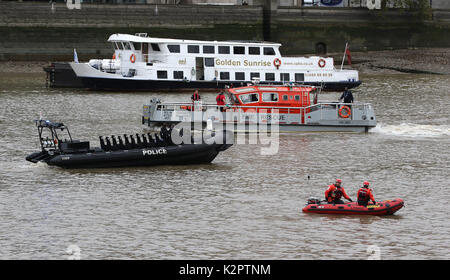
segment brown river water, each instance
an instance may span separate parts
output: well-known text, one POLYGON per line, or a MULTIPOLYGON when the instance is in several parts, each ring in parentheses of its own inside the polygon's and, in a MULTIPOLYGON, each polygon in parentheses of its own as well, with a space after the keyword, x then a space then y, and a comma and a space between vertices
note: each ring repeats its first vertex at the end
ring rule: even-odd
MULTIPOLYGON (((377 127, 365 134, 325 133, 280 133, 279 150, 275 155, 261 155, 261 146, 255 144, 235 145, 221 154, 210 164, 203 165, 83 170, 68 170, 25 161, 26 155, 39 149, 37 132, 33 122, 41 114, 50 120, 63 122, 70 127, 73 138, 93 141, 93 146, 98 146, 98 136, 141 132, 142 105, 155 96, 165 101, 189 100, 190 94, 121 93, 98 92, 75 89, 46 89, 44 74, 9 74, 0 76, 0 259, 65 259, 73 257, 84 259, 409 259, 450 259, 449 186, 450 174, 450 76, 397 74, 362 76, 363 84, 353 91, 356 100, 373 103, 378 121, 377 127), (333 183, 336 177, 341 178, 348 194, 354 199, 363 181, 370 181, 376 200, 403 198, 406 206, 392 216, 381 217, 304 214, 301 210, 309 196, 322 197, 327 185, 333 183)), ((336 101, 341 93, 323 93, 320 99, 336 101)), ((215 93, 201 94, 204 100, 214 101, 215 93)))

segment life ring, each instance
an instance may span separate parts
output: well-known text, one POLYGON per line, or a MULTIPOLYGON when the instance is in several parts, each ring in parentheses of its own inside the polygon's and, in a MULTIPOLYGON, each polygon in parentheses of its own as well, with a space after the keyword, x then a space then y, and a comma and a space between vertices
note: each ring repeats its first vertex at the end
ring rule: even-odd
POLYGON ((275 58, 274 61, 275 62, 273 62, 277 69, 279 69, 279 68, 281 64, 281 60, 279 58, 275 58))
POLYGON ((181 108, 180 109, 191 111, 192 111, 192 106, 187 106, 183 105, 179 107, 181 108))
POLYGON ((322 68, 325 67, 326 63, 327 62, 323 59, 320 59, 318 62, 318 66, 322 68))
POLYGON ((339 116, 342 118, 349 118, 351 114, 351 110, 349 106, 344 106, 339 109, 339 116))
POLYGON ((135 54, 131 54, 130 59, 130 60, 133 64, 134 62, 135 64, 136 58, 135 54))
POLYGON ((191 70, 191 76, 194 76, 196 73, 196 71, 193 67, 191 70))

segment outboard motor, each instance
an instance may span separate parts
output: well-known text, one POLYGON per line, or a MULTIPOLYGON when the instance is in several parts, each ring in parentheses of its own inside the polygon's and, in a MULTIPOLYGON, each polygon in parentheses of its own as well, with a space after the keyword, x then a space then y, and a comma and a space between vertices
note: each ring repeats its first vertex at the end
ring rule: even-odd
POLYGON ((308 197, 307 204, 320 204, 321 200, 320 202, 320 199, 314 197, 310 197, 309 199, 308 197))

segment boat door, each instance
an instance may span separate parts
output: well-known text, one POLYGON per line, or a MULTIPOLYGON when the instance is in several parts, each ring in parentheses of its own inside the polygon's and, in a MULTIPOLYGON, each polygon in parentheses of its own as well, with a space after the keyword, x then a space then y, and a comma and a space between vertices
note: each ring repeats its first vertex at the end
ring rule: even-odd
POLYGON ((196 67, 195 65, 196 80, 205 80, 204 65, 204 58, 202 57, 196 57, 196 67))
POLYGON ((150 62, 149 61, 149 52, 148 45, 149 47, 148 43, 142 43, 142 49, 143 61, 146 63, 150 62))
POLYGON ((205 57, 203 61, 204 68, 203 73, 204 71, 204 80, 210 81, 215 80, 216 80, 218 75, 218 71, 216 71, 214 67, 215 65, 215 58, 211 57, 205 57))

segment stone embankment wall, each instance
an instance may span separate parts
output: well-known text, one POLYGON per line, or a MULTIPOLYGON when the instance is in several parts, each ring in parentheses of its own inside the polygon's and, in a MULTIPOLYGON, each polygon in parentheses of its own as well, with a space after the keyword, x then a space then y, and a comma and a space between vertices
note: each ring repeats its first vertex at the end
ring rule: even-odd
POLYGON ((171 5, 102 5, 82 4, 81 9, 68 9, 65 4, 56 4, 52 10, 50 4, 0 2, 0 60, 63 60, 72 58, 75 47, 80 59, 86 59, 96 57, 110 57, 112 53, 112 48, 107 40, 110 35, 116 33, 146 33, 150 36, 159 37, 188 39, 221 40, 241 39, 250 40, 263 40, 262 33, 262 7, 256 6, 221 6, 171 5))
POLYGON ((404 11, 370 11, 364 8, 292 8, 276 7, 271 0, 267 0, 260 6, 171 5, 103 5, 83 4, 80 10, 67 8, 65 4, 55 4, 53 10, 50 3, 32 3, 0 2, 0 60, 71 60, 75 48, 81 60, 112 56, 112 47, 105 41, 112 33, 146 33, 154 37, 209 40, 265 40, 283 43, 282 53, 292 55, 309 54, 319 52, 342 52, 346 41, 350 43, 352 51, 367 51, 406 48, 439 47, 450 47, 450 10, 434 10, 431 20, 419 21, 412 15, 404 11))
POLYGON ((364 8, 314 9, 286 8, 278 8, 272 16, 275 20, 271 23, 271 40, 283 42, 285 53, 310 53, 323 47, 329 52, 344 51, 345 42, 349 42, 352 50, 360 51, 434 47, 450 47, 450 10, 437 10, 433 11, 432 19, 421 21, 413 15, 405 11, 397 10, 389 10, 385 11, 377 10, 369 10, 364 8))

